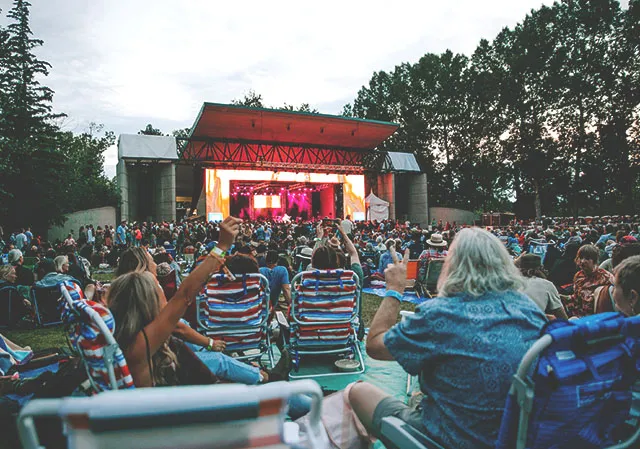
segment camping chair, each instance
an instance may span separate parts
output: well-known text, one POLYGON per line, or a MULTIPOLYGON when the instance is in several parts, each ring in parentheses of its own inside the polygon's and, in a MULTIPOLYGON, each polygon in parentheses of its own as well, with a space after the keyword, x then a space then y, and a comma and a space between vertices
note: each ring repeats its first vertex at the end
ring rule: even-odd
POLYGON ((535 254, 541 257, 541 262, 544 263, 544 262, 549 244, 544 240, 539 240, 531 239, 529 247, 529 253, 535 254))
POLYGON ((348 354, 356 358, 360 365, 357 372, 302 375, 290 373, 290 378, 333 376, 348 374, 360 374, 364 372, 365 366, 357 338, 356 330, 359 324, 358 315, 360 306, 361 292, 358 277, 353 271, 343 270, 330 270, 324 271, 317 270, 303 272, 295 276, 292 281, 291 326, 290 346, 293 355, 295 372, 299 371, 301 355, 348 354))
POLYGON ((116 391, 94 397, 33 400, 22 409, 18 419, 18 427, 22 444, 25 449, 45 449, 40 443, 35 420, 42 417, 57 417, 63 420, 69 449, 88 448, 115 449, 134 447, 141 449, 175 448, 190 449, 214 447, 239 448, 298 448, 323 449, 329 446, 329 440, 321 422, 322 392, 317 383, 310 381, 278 382, 257 386, 249 386, 234 384, 141 389, 132 391, 116 391), (285 422, 288 399, 299 394, 309 394, 312 398, 309 424, 302 435, 298 424, 285 422))
POLYGON ((59 284, 51 287, 38 287, 36 283, 31 290, 31 300, 34 307, 36 318, 38 325, 43 327, 55 325, 62 323, 58 309, 58 301, 61 297, 59 284))
MULTIPOLYGON (((514 377, 507 401, 495 449, 590 448, 624 449, 640 441, 640 428, 637 422, 627 426, 630 415, 633 383, 640 377, 638 365, 640 358, 640 316, 625 318, 617 313, 604 313, 573 321, 557 320, 547 325, 542 335, 523 357, 514 377)), ((441 447, 411 426, 393 418, 383 418, 382 434, 389 449, 436 449, 441 447)))
POLYGON ((433 294, 437 294, 437 283, 443 267, 445 258, 441 259, 430 259, 427 263, 426 269, 422 270, 424 273, 418 282, 420 285, 422 291, 418 292, 422 295, 429 297, 433 294))
POLYGON ((413 260, 409 260, 407 264, 407 279, 406 288, 412 289, 414 286, 418 278, 419 262, 421 262, 417 259, 413 260))
POLYGON ((22 297, 19 292, 16 286, 10 285, 0 288, 0 328, 9 328, 15 325, 21 317, 19 316, 14 316, 16 313, 16 307, 14 307, 14 302, 18 301, 22 301, 22 297))
POLYGON ((260 359, 265 353, 269 356, 270 365, 275 366, 268 327, 268 320, 270 313, 270 292, 268 279, 259 273, 237 275, 235 281, 230 281, 225 274, 219 274, 212 276, 201 294, 196 300, 198 331, 215 340, 223 340, 226 344, 226 351, 230 353, 238 353, 237 360, 253 360, 260 359))
POLYGON ((107 308, 100 304, 85 299, 83 293, 78 284, 70 281, 64 281, 58 286, 64 300, 60 302, 61 315, 67 329, 70 343, 82 359, 92 388, 95 393, 109 390, 128 389, 134 388, 133 380, 123 354, 113 336, 115 324, 112 314, 107 308))

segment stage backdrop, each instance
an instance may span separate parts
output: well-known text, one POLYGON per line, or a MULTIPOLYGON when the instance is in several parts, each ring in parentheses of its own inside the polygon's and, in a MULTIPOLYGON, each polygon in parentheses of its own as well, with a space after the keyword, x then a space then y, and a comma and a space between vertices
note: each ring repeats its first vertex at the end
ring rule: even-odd
POLYGON ((350 216, 356 220, 364 220, 365 208, 365 188, 363 175, 347 175, 312 173, 275 172, 270 171, 207 169, 205 190, 206 194, 206 214, 207 220, 220 220, 230 214, 230 181, 234 180, 251 181, 265 181, 318 184, 344 184, 344 210, 336 213, 350 216))

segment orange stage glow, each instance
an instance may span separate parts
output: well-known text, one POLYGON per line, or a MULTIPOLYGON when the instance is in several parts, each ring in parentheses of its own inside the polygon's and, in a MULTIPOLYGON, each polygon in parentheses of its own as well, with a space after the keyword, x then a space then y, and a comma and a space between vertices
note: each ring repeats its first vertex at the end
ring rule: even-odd
POLYGON ((226 217, 230 212, 230 181, 240 180, 245 181, 262 181, 329 184, 344 184, 344 211, 336 211, 337 215, 341 213, 353 217, 364 216, 365 206, 365 194, 364 175, 348 175, 313 173, 276 172, 271 171, 207 169, 205 177, 206 207, 207 219, 213 214, 221 214, 226 217))

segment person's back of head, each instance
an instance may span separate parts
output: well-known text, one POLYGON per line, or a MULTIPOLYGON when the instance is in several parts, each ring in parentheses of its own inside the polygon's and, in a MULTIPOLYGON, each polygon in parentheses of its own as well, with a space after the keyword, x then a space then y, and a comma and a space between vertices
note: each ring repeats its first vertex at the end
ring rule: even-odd
POLYGON ((244 274, 259 273, 259 267, 258 263, 255 258, 251 257, 251 256, 238 253, 238 254, 228 258, 225 264, 230 271, 234 274, 244 274))
POLYGON ((135 271, 146 271, 150 270, 148 253, 145 249, 138 247, 131 247, 123 252, 120 256, 116 272, 116 277, 135 271))
POLYGON ((486 293, 521 289, 524 284, 523 278, 513 262, 504 244, 496 237, 484 229, 478 228, 464 228, 453 241, 444 264, 438 283, 439 296, 454 296, 458 294, 469 294, 473 296, 480 296, 486 293))
POLYGON ((70 264, 67 256, 57 256, 54 260, 53 262, 55 266, 55 271, 62 274, 64 265, 70 264))
POLYGON ((631 243, 626 243, 615 246, 612 251, 611 262, 612 260, 612 268, 616 268, 621 262, 628 258, 635 256, 640 255, 640 242, 633 242, 631 243))
POLYGON ((56 273, 56 268, 53 260, 47 258, 38 263, 36 270, 36 274, 39 281, 45 276, 50 273, 56 273))
POLYGON ((279 264, 278 263, 279 256, 277 251, 271 250, 266 253, 266 255, 265 262, 267 266, 271 266, 279 264))
POLYGON ((636 315, 640 314, 640 255, 634 255, 622 261, 616 269, 616 287, 614 293, 614 300, 618 308, 627 315, 636 315), (617 292, 619 288, 623 292, 617 292))
POLYGON ((340 265, 339 266, 340 261, 337 253, 335 249, 328 244, 324 244, 316 248, 312 255, 311 262, 312 267, 319 270, 330 270, 337 269, 340 265))

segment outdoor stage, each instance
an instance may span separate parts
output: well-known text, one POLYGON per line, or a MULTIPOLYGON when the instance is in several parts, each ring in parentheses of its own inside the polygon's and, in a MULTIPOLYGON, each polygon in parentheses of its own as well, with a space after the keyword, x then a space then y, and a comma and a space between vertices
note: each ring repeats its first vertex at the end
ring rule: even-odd
POLYGON ((367 190, 365 172, 383 153, 374 152, 376 147, 395 132, 398 124, 318 114, 205 103, 192 128, 190 137, 179 141, 178 148, 182 160, 203 168, 202 185, 195 185, 193 205, 201 213, 204 204, 206 220, 220 220, 229 214, 247 219, 268 218, 272 219, 328 217, 335 218, 349 215, 355 220, 365 220, 365 198, 367 190))

